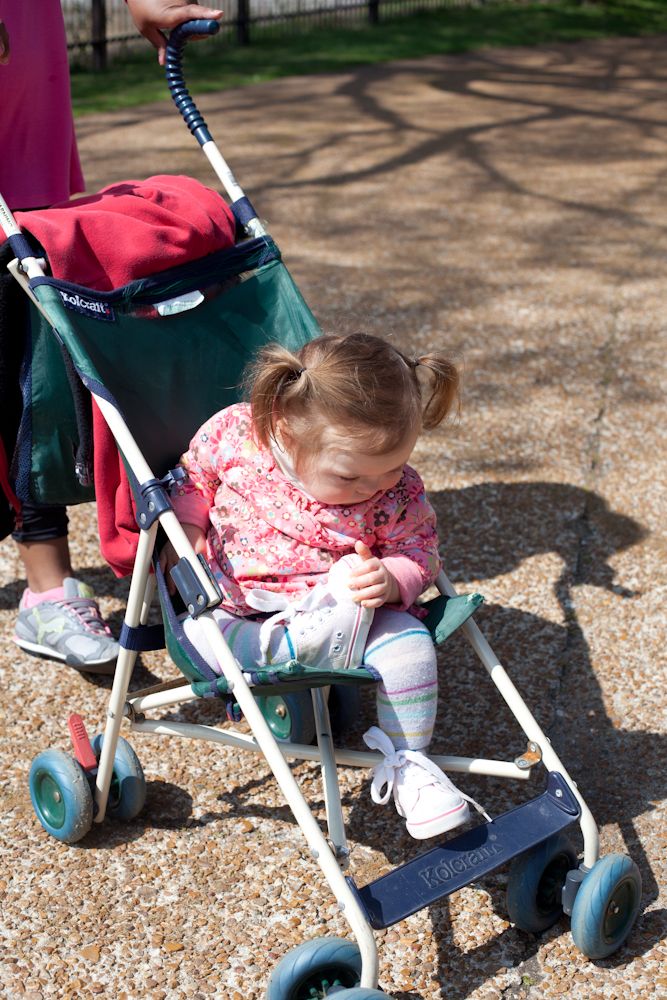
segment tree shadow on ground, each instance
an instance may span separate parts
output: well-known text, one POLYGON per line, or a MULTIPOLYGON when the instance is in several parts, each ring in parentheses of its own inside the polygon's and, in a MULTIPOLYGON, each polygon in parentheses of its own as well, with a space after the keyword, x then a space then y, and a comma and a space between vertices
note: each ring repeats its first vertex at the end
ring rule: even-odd
MULTIPOLYGON (((655 144, 662 144, 665 119, 659 40, 643 40, 625 45, 621 59, 617 47, 592 44, 541 46, 530 60, 521 50, 500 50, 362 67, 346 75, 333 94, 345 100, 346 113, 342 119, 338 100, 318 111, 330 127, 306 130, 294 153, 282 155, 270 174, 253 192, 258 204, 306 189, 353 190, 353 184, 388 183, 406 168, 426 163, 461 164, 467 197, 472 200, 496 192, 548 209, 548 220, 527 228, 519 211, 516 218, 526 250, 516 267, 532 270, 564 263, 591 261, 598 271, 629 280, 628 256, 638 266, 637 277, 664 272, 666 227, 642 209, 642 197, 650 197, 664 170, 612 195, 604 182, 576 189, 544 180, 555 167, 591 168, 601 175, 619 170, 630 148, 649 163, 656 157, 655 144), (423 116, 383 98, 404 77, 415 87, 441 95, 441 100, 426 100, 431 113, 423 116), (331 171, 331 156, 334 149, 350 148, 340 170, 331 171), (603 228, 609 252, 602 258, 598 247, 603 228), (461 107, 468 108, 473 101, 478 113, 459 118, 461 107), (363 138, 363 160, 355 154, 363 138), (536 164, 527 175, 526 163, 536 164)), ((411 212, 401 214, 401 241, 421 238, 424 224, 417 194, 411 212)), ((301 93, 287 99, 278 90, 279 114, 286 114, 288 101, 302 103, 301 93)), ((472 235, 476 221, 472 215, 468 222, 472 235)))
MULTIPOLYGON (((236 169, 253 173, 252 195, 260 215, 280 216, 285 203, 293 214, 301 193, 354 191, 354 185, 392 185, 409 168, 427 163, 465 171, 462 187, 467 203, 496 192, 543 209, 544 219, 528 228, 520 210, 515 213, 524 249, 516 268, 528 271, 589 261, 599 272, 630 281, 632 264, 641 279, 664 272, 667 232, 656 214, 646 213, 641 200, 652 195, 663 179, 664 75, 661 38, 608 41, 538 46, 528 56, 524 49, 502 49, 377 64, 335 74, 331 92, 304 104, 302 87, 291 87, 288 81, 235 91, 233 101, 207 94, 200 101, 212 129, 229 140, 236 169), (553 181, 553 167, 594 168, 601 182, 579 188, 553 181), (632 174, 632 183, 613 188, 604 182, 605 171, 612 177, 627 175, 627 152, 654 169, 632 174), (394 94, 409 79, 409 94, 423 93, 426 113, 402 100, 387 100, 385 93, 394 94), (609 252, 600 255, 601 232, 609 252), (242 122, 241 135, 233 131, 242 122)), ((191 139, 169 101, 124 116, 83 118, 76 124, 90 161, 104 157, 107 180, 146 172, 146 143, 122 143, 122 154, 94 145, 115 126, 145 129, 147 116, 161 134, 153 172, 161 172, 164 159, 188 161, 191 139)), ((397 209, 373 220, 373 225, 395 228, 400 218, 401 245, 425 239, 425 219, 439 204, 426 184, 426 204, 421 189, 410 193, 409 210, 397 209)), ((327 239, 346 239, 370 222, 365 210, 354 216, 327 213, 327 239)), ((471 212, 467 221, 471 241, 475 236, 475 216, 471 212)), ((447 230, 452 221, 444 210, 439 222, 447 230)), ((481 276, 477 264, 472 288, 481 276)))

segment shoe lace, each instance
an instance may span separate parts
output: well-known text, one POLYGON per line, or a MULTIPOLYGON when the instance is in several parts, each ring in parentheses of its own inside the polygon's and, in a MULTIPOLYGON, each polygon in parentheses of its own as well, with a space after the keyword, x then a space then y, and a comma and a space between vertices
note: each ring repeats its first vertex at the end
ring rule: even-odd
POLYGON ((68 598, 53 603, 67 612, 72 613, 81 623, 85 630, 100 635, 106 635, 111 636, 111 631, 109 627, 101 616, 98 605, 94 600, 87 598, 68 598))
MULTIPOLYGON (((407 749, 396 749, 387 735, 377 727, 371 727, 363 736, 364 741, 370 749, 379 750, 383 755, 383 760, 374 768, 371 785, 371 799, 378 804, 386 804, 391 796, 396 782, 397 772, 411 761, 417 764, 422 774, 414 773, 414 781, 420 785, 429 784, 427 774, 442 783, 443 776, 449 784, 455 787, 446 774, 431 759, 421 752, 407 749)), ((456 788, 457 793, 474 807, 488 822, 492 822, 491 817, 476 800, 456 788)))
POLYGON ((273 629, 277 624, 288 625, 298 612, 315 610, 322 597, 326 591, 324 587, 315 587, 300 598, 290 600, 287 595, 277 592, 272 592, 255 589, 246 593, 246 600, 249 605, 257 610, 265 612, 274 611, 275 613, 266 619, 260 627, 259 636, 260 651, 263 661, 267 661, 273 629))

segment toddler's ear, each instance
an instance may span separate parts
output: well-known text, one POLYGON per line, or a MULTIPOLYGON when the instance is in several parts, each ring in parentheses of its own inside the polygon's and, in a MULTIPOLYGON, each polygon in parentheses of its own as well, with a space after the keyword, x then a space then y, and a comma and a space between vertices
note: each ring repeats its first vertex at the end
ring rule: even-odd
POLYGON ((328 589, 336 601, 340 602, 353 600, 352 593, 349 588, 350 571, 362 565, 364 560, 357 553, 344 556, 333 565, 328 574, 328 589))
POLYGON ((275 420, 274 429, 276 439, 279 445, 280 445, 290 451, 293 444, 293 440, 290 434, 285 420, 279 417, 279 418, 275 420))

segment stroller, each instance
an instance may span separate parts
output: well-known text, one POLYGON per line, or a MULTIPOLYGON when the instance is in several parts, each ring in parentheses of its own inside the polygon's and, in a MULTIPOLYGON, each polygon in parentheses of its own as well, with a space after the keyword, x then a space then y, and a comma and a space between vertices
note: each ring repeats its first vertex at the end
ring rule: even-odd
POLYGON ((225 188, 238 223, 239 237, 234 247, 104 293, 51 278, 1 200, 0 219, 16 259, 9 268, 29 296, 34 343, 56 336, 114 436, 133 490, 138 542, 105 730, 91 741, 78 714, 68 722, 74 753, 51 749, 37 755, 30 770, 30 793, 37 818, 50 836, 75 844, 106 817, 128 821, 140 813, 147 791, 142 767, 131 745, 119 734, 126 719, 132 732, 203 740, 263 754, 349 926, 352 939, 326 937, 303 942, 278 963, 267 986, 267 1000, 303 1000, 334 995, 341 1000, 369 1000, 386 996, 378 988, 378 951, 373 931, 386 928, 511 862, 506 901, 511 922, 529 932, 541 932, 568 913, 575 945, 592 960, 609 956, 627 939, 639 911, 642 883, 635 863, 622 854, 599 857, 598 830, 586 803, 471 616, 482 600, 478 595, 458 595, 443 571, 436 580, 439 596, 426 604, 426 622, 438 644, 461 628, 526 737, 526 750, 512 761, 447 756, 433 758, 446 771, 525 780, 540 763, 546 770, 546 787, 537 797, 440 843, 364 886, 345 874, 350 858, 335 767, 373 767, 380 755, 335 747, 330 714, 330 694, 341 714, 353 710, 360 684, 375 683, 366 669, 326 670, 291 661, 252 671, 252 684, 229 650, 210 612, 221 602, 217 586, 204 560, 195 554, 173 510, 168 493, 180 474, 171 468, 193 431, 215 410, 232 402, 241 372, 259 344, 277 340, 294 350, 320 331, 282 262, 280 253, 219 152, 184 84, 181 65, 188 37, 217 32, 217 21, 194 21, 172 31, 167 54, 167 77, 174 101, 225 188), (201 699, 221 699, 230 721, 243 714, 252 733, 149 717, 151 713, 201 699), (138 652, 166 647, 183 678, 128 693, 138 652), (326 834, 315 820, 286 759, 321 762, 326 812, 326 834), (224 672, 215 675, 190 646, 182 626, 183 613, 199 620, 224 672), (136 387, 158 349, 161 375, 147 421, 139 411, 136 387), (180 559, 172 574, 177 594, 172 598, 155 557, 160 532, 171 541, 180 559), (180 373, 185 338, 190 359, 201 359, 195 393, 189 393, 180 373), (583 837, 583 857, 580 861, 564 831, 578 823, 583 837), (156 589, 162 610, 163 626, 147 624, 156 589))

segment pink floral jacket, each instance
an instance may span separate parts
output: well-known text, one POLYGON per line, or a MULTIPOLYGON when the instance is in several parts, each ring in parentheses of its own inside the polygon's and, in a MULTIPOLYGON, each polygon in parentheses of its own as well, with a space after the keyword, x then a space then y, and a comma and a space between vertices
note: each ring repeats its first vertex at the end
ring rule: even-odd
POLYGON ((434 580, 440 568, 435 512, 426 498, 422 480, 409 465, 395 488, 377 493, 368 500, 345 507, 319 504, 283 473, 269 450, 260 447, 253 438, 249 403, 239 403, 218 412, 198 430, 181 462, 189 477, 172 492, 172 501, 180 522, 198 525, 207 533, 207 559, 223 593, 223 607, 243 616, 256 613, 244 601, 244 593, 253 588, 299 595, 325 580, 331 565, 344 555, 353 552, 355 540, 363 540, 398 580, 402 609, 407 609, 434 580))

